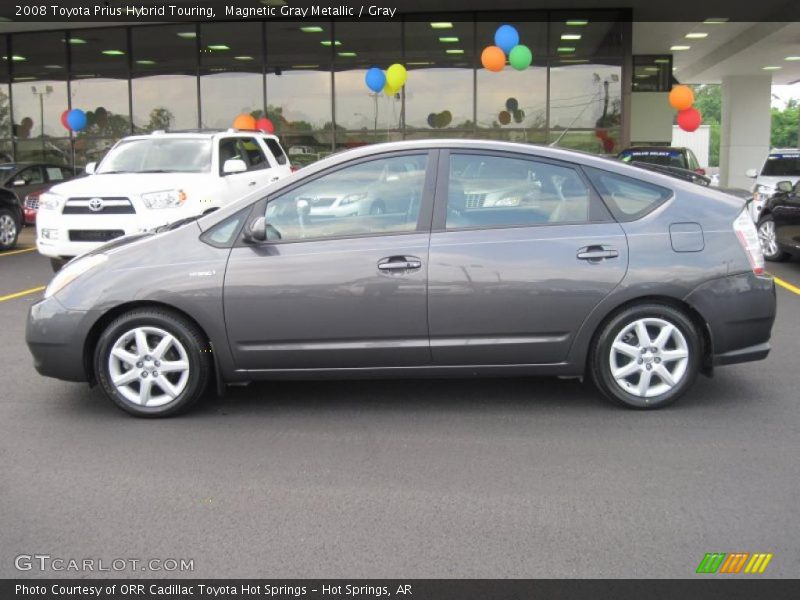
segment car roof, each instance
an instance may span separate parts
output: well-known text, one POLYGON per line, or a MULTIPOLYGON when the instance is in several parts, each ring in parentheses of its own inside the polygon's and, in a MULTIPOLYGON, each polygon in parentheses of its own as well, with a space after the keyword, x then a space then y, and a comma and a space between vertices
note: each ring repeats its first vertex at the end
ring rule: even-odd
POLYGON ((133 135, 124 137, 119 141, 132 140, 161 138, 204 139, 211 139, 221 136, 254 136, 278 140, 277 136, 260 131, 241 130, 231 129, 221 130, 197 130, 175 131, 155 131, 150 133, 133 135))
POLYGON ((770 154, 776 153, 787 154, 800 154, 800 148, 775 148, 770 150, 770 154))

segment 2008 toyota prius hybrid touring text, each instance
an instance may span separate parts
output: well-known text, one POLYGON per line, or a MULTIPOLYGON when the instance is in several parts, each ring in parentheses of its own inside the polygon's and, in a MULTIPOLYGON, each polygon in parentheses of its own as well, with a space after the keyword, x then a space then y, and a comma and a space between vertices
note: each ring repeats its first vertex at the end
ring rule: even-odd
POLYGON ((229 384, 279 378, 451 377, 534 375, 589 377, 603 395, 631 408, 658 408, 673 402, 688 390, 698 373, 710 374, 716 366, 766 358, 776 307, 774 283, 763 272, 763 257, 755 226, 738 199, 713 190, 595 156, 556 149, 498 142, 433 140, 375 145, 337 154, 200 219, 167 230, 121 237, 71 262, 53 278, 42 299, 30 308, 26 338, 39 373, 64 380, 98 383, 114 404, 137 416, 167 416, 189 408, 213 379, 219 391, 229 384))

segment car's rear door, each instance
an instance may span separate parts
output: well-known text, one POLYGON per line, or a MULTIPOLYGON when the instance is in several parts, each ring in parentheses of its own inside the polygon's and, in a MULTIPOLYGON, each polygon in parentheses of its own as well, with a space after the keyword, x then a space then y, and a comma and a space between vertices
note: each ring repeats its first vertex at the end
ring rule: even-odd
POLYGON ((773 200, 772 213, 775 225, 775 233, 777 241, 783 246, 791 249, 800 250, 800 181, 793 186, 792 191, 781 195, 779 200, 773 200))
MULTIPOLYGON (((261 243, 240 243, 232 249, 225 276, 224 311, 230 346, 239 369, 253 371, 413 366, 430 365, 426 298, 429 242, 437 152, 417 151, 386 154, 342 165, 303 179, 256 204, 248 223, 261 216, 268 222, 269 240, 261 243), (343 190, 364 189, 363 196, 388 164, 413 162, 421 176, 414 180, 424 201, 403 211, 361 215, 356 210, 346 216, 311 215, 308 198, 343 190)), ((353 202, 359 202, 359 194, 353 193, 353 202)))
POLYGON ((429 324, 434 365, 473 365, 546 364, 564 361, 574 335, 593 308, 617 286, 626 272, 628 257, 626 237, 576 165, 520 154, 452 150, 441 153, 429 263, 429 324))

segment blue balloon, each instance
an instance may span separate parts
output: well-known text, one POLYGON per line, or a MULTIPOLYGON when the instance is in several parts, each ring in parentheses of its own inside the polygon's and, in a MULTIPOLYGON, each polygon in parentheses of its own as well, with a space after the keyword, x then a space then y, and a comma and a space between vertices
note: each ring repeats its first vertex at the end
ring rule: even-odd
POLYGON ((71 109, 67 115, 66 120, 70 128, 74 131, 78 131, 86 127, 87 123, 87 117, 85 112, 80 109, 71 109))
POLYGON ((501 48, 507 56, 513 47, 519 44, 519 35, 516 29, 512 26, 507 24, 499 27, 495 33, 494 39, 495 45, 501 48))
POLYGON ((368 69, 365 76, 365 81, 368 88, 372 91, 376 93, 382 92, 386 83, 386 74, 379 68, 373 67, 368 69))

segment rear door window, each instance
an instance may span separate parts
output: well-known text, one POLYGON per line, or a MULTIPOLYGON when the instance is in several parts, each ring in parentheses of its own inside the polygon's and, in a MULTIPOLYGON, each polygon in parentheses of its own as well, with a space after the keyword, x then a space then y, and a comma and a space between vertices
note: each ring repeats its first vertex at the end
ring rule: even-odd
POLYGON ((672 196, 672 190, 640 180, 595 168, 585 167, 585 171, 605 202, 614 217, 619 221, 631 221, 641 218, 653 210, 672 196))
POLYGON ((265 142, 269 150, 272 154, 279 165, 285 165, 287 162, 287 158, 284 152, 279 143, 275 140, 271 138, 266 138, 265 142))
POLYGON ((587 223, 590 219, 590 192, 588 186, 575 169, 532 159, 493 155, 453 153, 450 157, 446 225, 446 229, 492 228, 570 223, 587 223))

